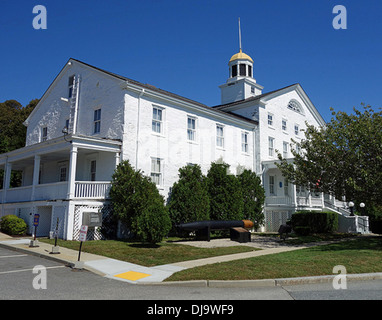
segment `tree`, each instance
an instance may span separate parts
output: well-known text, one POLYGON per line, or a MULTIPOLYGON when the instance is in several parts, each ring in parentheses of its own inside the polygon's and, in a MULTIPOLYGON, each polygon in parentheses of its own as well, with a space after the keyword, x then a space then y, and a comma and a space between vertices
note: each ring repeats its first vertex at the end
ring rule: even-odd
POLYGON ((369 209, 381 204, 382 194, 382 140, 382 112, 376 112, 369 106, 364 106, 363 113, 354 107, 354 114, 332 111, 333 119, 323 128, 316 128, 308 124, 305 134, 305 139, 298 143, 293 141, 302 152, 292 151, 295 160, 291 164, 279 154, 281 163, 277 165, 287 179, 297 185, 305 186, 310 190, 334 195, 340 200, 344 195, 347 201, 352 201, 357 204, 364 202, 369 209))
MULTIPOLYGON (((21 148, 25 146, 26 134, 27 129, 23 124, 38 103, 39 99, 34 99, 24 108, 17 100, 8 100, 0 104, 0 154, 9 152, 13 150, 21 148)), ((15 187, 21 186, 22 172, 18 171, 13 171, 11 177, 10 186, 15 187)), ((2 186, 4 171, 0 169, 0 189, 2 186)))
POLYGON ((254 228, 257 229, 264 223, 264 218, 263 207, 265 199, 265 191, 262 185, 261 180, 256 174, 257 173, 250 171, 252 170, 245 169, 241 174, 237 176, 241 186, 243 198, 243 202, 244 208, 243 207, 244 219, 250 220, 254 222, 254 228))
POLYGON ((203 175, 199 165, 188 165, 179 169, 179 180, 173 185, 169 203, 169 208, 171 219, 174 224, 184 223, 196 221, 209 220, 210 203, 207 188, 206 178, 203 175))
POLYGON ((39 100, 35 99, 30 102, 26 107, 22 107, 22 106, 18 101, 14 100, 8 100, 0 104, 0 153, 5 153, 17 149, 21 148, 25 146, 26 128, 23 123, 27 118, 33 110, 37 104, 39 100))
POLYGON ((127 160, 120 163, 116 169, 112 177, 112 186, 110 192, 110 196, 112 203, 114 215, 124 223, 127 228, 142 240, 156 243, 160 241, 168 232, 170 228, 170 221, 167 209, 164 204, 164 200, 157 188, 150 178, 143 175, 140 170, 135 170, 127 160))
POLYGON ((229 165, 225 163, 221 163, 213 162, 207 174, 207 185, 210 202, 210 220, 240 220, 244 217, 243 213, 244 207, 243 200, 243 196, 239 180, 236 176, 229 174, 229 165))

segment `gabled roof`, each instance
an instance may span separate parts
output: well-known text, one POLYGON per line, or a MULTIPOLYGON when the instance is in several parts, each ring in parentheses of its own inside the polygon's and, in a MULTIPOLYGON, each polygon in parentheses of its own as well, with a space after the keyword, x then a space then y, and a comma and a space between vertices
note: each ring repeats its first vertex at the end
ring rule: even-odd
POLYGON ((203 109, 214 114, 227 117, 241 121, 244 121, 253 125, 259 122, 234 114, 225 112, 218 109, 215 109, 194 100, 192 100, 165 90, 161 89, 149 84, 145 84, 137 81, 105 70, 73 58, 70 58, 60 72, 53 81, 49 87, 45 92, 37 105, 32 112, 28 118, 24 123, 26 126, 28 123, 30 118, 35 112, 39 107, 45 97, 53 86, 53 85, 60 75, 63 72, 70 62, 76 62, 93 69, 113 77, 124 81, 132 85, 137 86, 146 90, 158 93, 163 96, 171 97, 172 98, 203 109))
POLYGON ((213 108, 217 110, 224 111, 228 113, 229 112, 236 109, 242 105, 250 103, 251 104, 266 104, 267 101, 275 97, 288 92, 292 90, 296 91, 307 106, 309 110, 315 118, 320 125, 325 126, 325 121, 316 108, 300 84, 298 83, 292 85, 266 93, 256 96, 226 104, 214 106, 213 108))

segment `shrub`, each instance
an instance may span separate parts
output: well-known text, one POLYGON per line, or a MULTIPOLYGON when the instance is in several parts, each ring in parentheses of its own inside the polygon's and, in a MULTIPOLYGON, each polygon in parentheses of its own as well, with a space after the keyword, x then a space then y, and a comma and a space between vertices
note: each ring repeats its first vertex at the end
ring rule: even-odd
POLYGON ((298 231, 307 232, 307 230, 301 230, 301 227, 305 227, 309 228, 309 233, 328 233, 336 231, 338 228, 338 217, 337 213, 331 212, 307 211, 300 211, 293 214, 291 218, 291 222, 293 230, 297 233, 298 231))
POLYGON ((26 233, 27 229, 27 225, 24 220, 14 215, 5 215, 0 221, 0 227, 1 231, 7 234, 12 235, 23 235, 26 233))
POLYGON ((265 199, 265 192, 263 187, 261 183, 261 179, 255 173, 250 170, 245 169, 241 174, 237 176, 241 186, 243 198, 243 217, 254 222, 254 228, 257 229, 264 223, 264 218, 263 207, 265 199))
POLYGON ((164 235, 167 235, 171 227, 171 221, 166 207, 161 203, 152 203, 147 207, 146 207, 138 218, 138 231, 137 229, 138 236, 142 241, 149 242, 154 244, 162 241, 164 235))
POLYGON ((302 236, 306 236, 310 234, 311 232, 311 231, 310 227, 300 226, 296 226, 294 229, 295 233, 302 236))
POLYGON ((171 219, 173 224, 186 223, 196 221, 209 220, 210 203, 207 188, 206 179, 202 173, 199 165, 188 165, 179 169, 179 180, 174 183, 169 201, 169 210, 171 219))
POLYGON ((237 177, 228 173, 229 165, 225 163, 221 163, 213 162, 207 174, 207 184, 210 201, 210 220, 240 220, 244 218, 243 210, 244 210, 243 196, 240 183, 237 177))
POLYGON ((164 236, 167 235, 168 229, 167 225, 169 220, 168 212, 165 208, 163 198, 160 194, 156 186, 149 177, 144 176, 141 172, 133 169, 128 161, 123 161, 118 166, 112 177, 112 186, 110 192, 110 196, 113 208, 113 214, 134 234, 142 240, 149 239, 157 242, 161 241, 164 236), (150 234, 151 230, 146 226, 151 225, 156 224, 155 230, 150 234), (152 214, 155 212, 159 213, 157 217, 152 214), (150 219, 156 222, 149 222, 150 219))

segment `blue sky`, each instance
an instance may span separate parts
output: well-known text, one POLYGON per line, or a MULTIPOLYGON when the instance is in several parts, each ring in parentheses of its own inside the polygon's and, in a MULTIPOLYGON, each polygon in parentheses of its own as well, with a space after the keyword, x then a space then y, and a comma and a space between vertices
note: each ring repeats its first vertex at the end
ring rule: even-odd
POLYGON ((71 57, 110 71, 184 96, 211 106, 220 104, 220 85, 226 82, 228 75, 228 61, 238 50, 238 17, 241 17, 243 51, 254 59, 254 76, 258 83, 264 86, 264 93, 299 82, 326 121, 332 117, 329 108, 349 112, 363 102, 376 108, 381 107, 382 67, 382 2, 378 0, 246 0, 239 1, 213 0, 107 0, 0 0, 0 102, 10 99, 15 99, 26 105, 31 99, 40 98, 66 62, 71 57), (336 4, 344 5, 347 10, 347 30, 335 30, 331 24, 335 15, 331 12, 336 4), (32 26, 34 5, 44 5, 47 10, 47 30, 35 30, 32 26))

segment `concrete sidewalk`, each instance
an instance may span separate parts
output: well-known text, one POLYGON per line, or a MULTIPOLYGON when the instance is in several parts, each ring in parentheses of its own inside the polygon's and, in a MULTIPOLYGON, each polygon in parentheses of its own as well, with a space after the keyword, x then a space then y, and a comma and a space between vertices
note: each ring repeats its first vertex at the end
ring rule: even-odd
MULTIPOLYGON (((300 249, 308 246, 283 246, 248 252, 207 258, 151 267, 146 267, 93 254, 82 252, 80 258, 81 262, 78 264, 78 251, 61 247, 59 248, 60 254, 52 254, 52 245, 42 242, 38 242, 39 247, 29 247, 31 238, 13 238, 0 233, 0 246, 11 248, 11 249, 35 255, 56 261, 58 261, 76 268, 82 268, 106 277, 132 283, 147 284, 151 284, 160 283, 174 273, 186 269, 204 265, 248 258, 300 249)), ((239 243, 231 242, 231 246, 239 243)), ((208 245, 214 245, 213 242, 208 245)))
POLYGON ((38 241, 38 247, 29 247, 31 238, 13 238, 0 233, 0 247, 3 247, 21 252, 38 256, 63 263, 74 268, 84 269, 95 273, 99 275, 118 280, 134 283, 146 283, 150 282, 155 283, 161 282, 170 276, 174 273, 185 269, 186 268, 176 266, 168 265, 152 267, 146 267, 93 254, 81 252, 80 263, 78 261, 78 251, 61 247, 59 249, 60 254, 51 254, 53 245, 38 241))
MULTIPOLYGON (((270 286, 292 284, 296 284, 332 281, 334 276, 308 277, 284 279, 248 280, 238 281, 208 281, 204 280, 198 281, 174 282, 168 282, 162 283, 162 281, 169 277, 174 273, 186 269, 204 265, 249 258, 266 255, 297 250, 314 246, 327 244, 333 242, 324 242, 294 246, 282 245, 249 252, 214 257, 170 264, 152 267, 146 267, 97 255, 84 252, 81 253, 81 265, 78 264, 78 251, 69 249, 62 247, 59 248, 60 254, 51 254, 52 250, 52 245, 38 241, 38 247, 28 247, 32 238, 13 238, 0 233, 0 247, 4 247, 10 249, 42 257, 63 263, 72 267, 83 268, 102 276, 117 280, 138 284, 156 285, 160 284, 167 285, 198 286, 222 287, 249 286, 270 286)), ((348 275, 348 277, 359 280, 382 279, 382 273, 376 273, 374 274, 348 275)))

